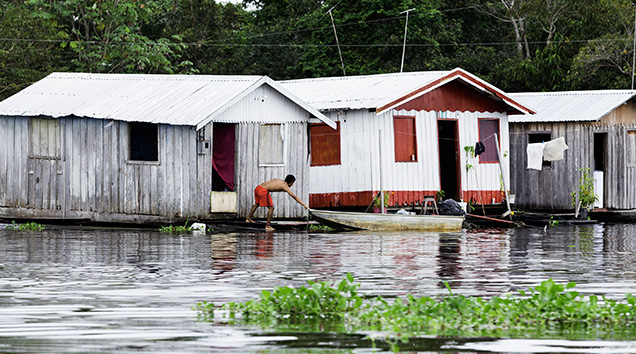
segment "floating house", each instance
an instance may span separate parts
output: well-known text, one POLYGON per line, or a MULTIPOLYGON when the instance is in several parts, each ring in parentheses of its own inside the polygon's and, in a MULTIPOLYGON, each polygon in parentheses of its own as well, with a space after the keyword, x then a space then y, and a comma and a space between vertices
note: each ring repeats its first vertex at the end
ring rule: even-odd
POLYGON ((504 195, 504 187, 509 181, 509 161, 508 116, 516 114, 533 114, 531 110, 492 85, 461 69, 447 71, 418 72, 293 80, 281 82, 283 86, 336 122, 336 131, 321 123, 310 123, 310 206, 316 208, 339 207, 367 207, 380 189, 389 191, 391 206, 416 205, 422 203, 424 195, 434 196, 441 192, 448 198, 481 204, 501 203, 504 195), (472 154, 477 141, 484 144, 485 152, 479 155, 472 154), (497 154, 501 153, 501 165, 497 154))
MULTIPOLYGON (((253 191, 256 185, 272 178, 294 174, 298 179, 292 190, 302 199, 307 200, 309 193, 308 126, 310 122, 336 127, 335 123, 266 76, 209 76, 54 73, 0 103, 0 218, 23 218, 86 219, 98 222, 172 222, 207 218, 224 213, 245 217, 254 203, 253 191)), ((291 198, 275 193, 275 217, 303 217, 307 212, 291 198)))
POLYGON ((543 92, 539 93, 510 93, 513 99, 536 110, 537 114, 511 117, 510 121, 511 153, 511 189, 515 194, 515 207, 551 211, 573 209, 571 193, 578 189, 582 169, 589 169, 595 180, 595 192, 599 197, 596 207, 619 210, 636 209, 636 90, 601 90, 596 91, 543 92), (561 161, 543 161, 541 169, 528 169, 527 144, 545 142, 564 137, 567 148, 561 161))

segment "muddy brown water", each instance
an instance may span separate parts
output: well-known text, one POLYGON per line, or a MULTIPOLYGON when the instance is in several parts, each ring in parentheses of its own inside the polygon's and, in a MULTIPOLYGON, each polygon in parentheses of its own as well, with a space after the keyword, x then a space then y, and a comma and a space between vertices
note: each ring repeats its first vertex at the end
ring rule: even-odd
MULTIPOLYGON (((621 299, 625 293, 636 293, 636 224, 598 224, 550 228, 494 229, 463 230, 456 233, 323 233, 291 232, 280 233, 168 234, 152 230, 48 227, 42 232, 0 230, 0 353, 363 353, 389 351, 387 347, 374 345, 365 334, 313 333, 291 333, 200 321, 191 307, 204 299, 218 304, 255 299, 261 290, 286 285, 303 286, 307 280, 339 280, 347 273, 351 273, 364 294, 392 297, 405 295, 432 296, 446 294, 444 280, 459 294, 479 296, 501 295, 534 286, 551 277, 558 282, 576 282, 578 292, 621 299)), ((409 352, 530 353, 636 353, 636 343, 629 338, 606 340, 585 337, 569 339, 548 339, 464 338, 418 338, 402 349, 409 352)))

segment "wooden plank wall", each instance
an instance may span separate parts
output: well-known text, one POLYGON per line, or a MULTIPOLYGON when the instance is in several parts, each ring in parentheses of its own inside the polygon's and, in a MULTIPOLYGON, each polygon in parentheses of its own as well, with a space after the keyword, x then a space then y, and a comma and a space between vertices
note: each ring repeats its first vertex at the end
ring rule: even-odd
POLYGON ((572 209, 570 193, 578 188, 581 167, 594 169, 594 133, 607 133, 607 139, 604 202, 604 207, 610 209, 629 209, 636 208, 636 167, 626 165, 625 146, 627 130, 636 129, 636 125, 627 126, 623 125, 610 126, 597 123, 563 122, 559 123, 519 123, 511 124, 511 174, 512 191, 516 196, 516 207, 529 209, 548 210, 572 209), (527 169, 527 154, 528 132, 551 132, 553 139, 563 136, 569 148, 564 154, 564 160, 552 162, 552 166, 539 171, 527 169))
MULTIPOLYGON (((307 205, 309 195, 308 126, 307 121, 310 115, 305 110, 267 85, 263 85, 251 93, 219 115, 215 117, 215 122, 238 123, 236 138, 235 183, 237 194, 237 215, 242 218, 247 216, 254 202, 253 192, 255 187, 262 182, 275 178, 284 178, 288 174, 294 174, 297 179, 291 189, 307 205), (259 166, 259 152, 260 124, 285 124, 287 130, 286 141, 285 163, 279 166, 259 166)), ((303 207, 285 193, 272 193, 275 208, 274 217, 279 218, 291 218, 306 217, 306 212, 303 207)), ((260 218, 266 216, 266 208, 259 208, 255 217, 260 218)))
POLYGON ((6 117, 0 120, 0 206, 4 207, 19 208, 26 208, 28 200, 27 193, 28 169, 28 143, 27 139, 29 131, 28 119, 17 117, 6 117))
MULTIPOLYGON (((235 184, 238 197, 238 216, 242 218, 246 217, 254 203, 254 188, 262 182, 276 178, 284 179, 287 174, 293 174, 297 179, 291 189, 304 203, 308 205, 309 191, 308 135, 308 123, 287 123, 287 149, 286 164, 279 166, 259 166, 258 143, 260 128, 260 124, 252 123, 250 124, 239 124, 236 145, 237 156, 236 165, 235 184)), ((272 193, 272 197, 275 208, 274 217, 279 218, 295 218, 307 216, 305 209, 286 193, 272 193)), ((259 208, 254 217, 261 218, 266 217, 267 208, 259 208)))
MULTIPOLYGON (((204 195, 200 195, 206 187, 199 187, 195 127, 158 125, 159 153, 159 162, 128 162, 128 126, 126 122, 80 118, 59 118, 58 123, 62 155, 59 160, 48 158, 34 158, 30 146, 29 118, 16 117, 0 119, 0 135, 3 151, 0 155, 0 206, 14 208, 29 208, 38 210, 24 215, 65 218, 91 218, 96 221, 118 222, 135 220, 137 216, 155 216, 166 221, 207 216, 209 209, 209 191, 204 195)), ((45 136, 39 133, 43 144, 45 136)), ((38 149, 46 149, 42 144, 38 149)))

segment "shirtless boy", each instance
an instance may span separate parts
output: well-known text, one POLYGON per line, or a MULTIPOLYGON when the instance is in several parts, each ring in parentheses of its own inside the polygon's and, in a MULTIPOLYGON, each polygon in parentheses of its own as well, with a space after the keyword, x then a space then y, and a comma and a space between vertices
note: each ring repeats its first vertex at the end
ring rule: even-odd
POLYGON ((254 222, 251 218, 254 213, 259 206, 264 206, 268 207, 267 221, 266 224, 265 229, 269 231, 275 230, 270 224, 274 209, 274 208, 270 192, 286 192, 306 209, 310 208, 305 204, 292 192, 290 188, 294 183, 296 179, 293 175, 287 175, 285 180, 276 178, 258 185, 255 190, 255 202, 245 222, 253 223, 254 222))

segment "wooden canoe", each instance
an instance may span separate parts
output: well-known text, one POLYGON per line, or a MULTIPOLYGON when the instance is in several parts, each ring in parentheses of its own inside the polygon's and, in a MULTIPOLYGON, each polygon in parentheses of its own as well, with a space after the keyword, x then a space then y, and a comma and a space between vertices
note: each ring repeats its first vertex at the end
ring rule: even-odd
POLYGON ((310 214, 318 221, 329 226, 338 228, 359 230, 396 231, 457 231, 461 230, 464 216, 446 215, 412 215, 390 214, 333 211, 327 210, 317 210, 311 209, 310 214))

